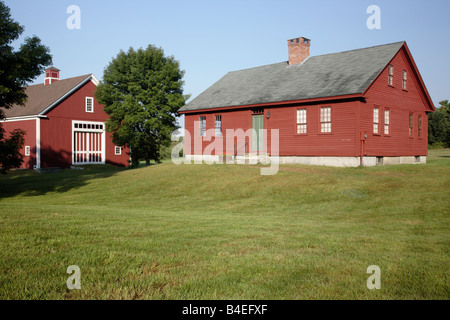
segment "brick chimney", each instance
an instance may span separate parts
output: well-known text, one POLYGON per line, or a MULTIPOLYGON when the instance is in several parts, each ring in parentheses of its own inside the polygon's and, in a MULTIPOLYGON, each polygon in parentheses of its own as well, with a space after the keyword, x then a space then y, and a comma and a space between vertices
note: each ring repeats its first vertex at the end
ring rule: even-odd
POLYGON ((289 65, 295 64, 302 63, 309 57, 310 47, 311 40, 303 37, 298 37, 300 38, 296 38, 288 40, 289 63, 289 65))
POLYGON ((44 85, 48 85, 59 80, 60 80, 59 75, 60 70, 52 66, 53 67, 50 67, 45 70, 45 74, 44 85))

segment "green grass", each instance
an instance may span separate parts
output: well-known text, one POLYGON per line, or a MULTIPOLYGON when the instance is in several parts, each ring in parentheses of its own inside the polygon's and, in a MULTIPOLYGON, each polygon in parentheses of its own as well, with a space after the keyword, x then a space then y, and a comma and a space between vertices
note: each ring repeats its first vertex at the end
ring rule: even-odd
POLYGON ((232 165, 176 165, 165 163, 132 170, 104 166, 90 166, 83 170, 66 170, 56 173, 40 174, 28 171, 14 171, 0 178, 0 299, 449 299, 449 276, 450 150, 431 150, 427 165, 401 165, 364 168, 340 168, 294 165, 283 165, 275 176, 260 176, 260 166, 232 165), (81 270, 81 290, 68 290, 66 268, 77 264, 81 270), (381 290, 368 290, 366 268, 377 264, 381 270, 381 290))

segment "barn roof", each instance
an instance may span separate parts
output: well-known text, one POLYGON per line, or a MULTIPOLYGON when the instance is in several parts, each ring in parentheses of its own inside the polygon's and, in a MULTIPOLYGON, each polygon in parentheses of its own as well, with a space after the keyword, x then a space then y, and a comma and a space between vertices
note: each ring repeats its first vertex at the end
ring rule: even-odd
POLYGON ((322 98, 363 93, 372 82, 376 78, 405 43, 405 41, 342 52, 310 57, 304 63, 289 65, 287 61, 254 68, 230 72, 223 77, 179 110, 180 112, 236 106, 252 105, 275 102, 322 98))
POLYGON ((9 109, 4 110, 5 117, 8 118, 39 115, 43 114, 71 93, 81 85, 90 80, 94 76, 91 74, 60 80, 46 85, 42 84, 32 85, 25 88, 25 92, 28 98, 24 106, 16 105, 9 109))

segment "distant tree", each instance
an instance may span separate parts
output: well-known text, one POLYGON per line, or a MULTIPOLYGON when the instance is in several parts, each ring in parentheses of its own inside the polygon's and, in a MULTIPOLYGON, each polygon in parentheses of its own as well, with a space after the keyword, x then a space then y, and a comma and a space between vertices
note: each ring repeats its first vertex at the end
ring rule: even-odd
MULTIPOLYGON (((5 118, 3 109, 10 109, 14 104, 24 105, 27 98, 25 91, 25 87, 34 79, 44 71, 45 66, 51 64, 52 60, 49 49, 41 44, 40 39, 35 36, 25 39, 19 50, 15 51, 11 44, 13 41, 17 40, 24 30, 24 27, 20 25, 11 18, 10 13, 10 9, 5 5, 3 1, 0 1, 0 120, 5 118)), ((23 137, 25 133, 23 130, 15 130, 7 134, 2 127, 0 122, 0 172, 4 174, 8 169, 18 166, 22 163, 22 158, 19 151, 23 146, 23 137)))
POLYGON ((184 104, 188 97, 183 95, 183 79, 184 72, 180 70, 179 63, 171 56, 166 58, 162 49, 150 45, 145 49, 141 48, 137 50, 130 48, 128 52, 121 51, 110 63, 105 69, 102 82, 97 86, 96 97, 99 102, 104 105, 104 111, 110 116, 106 123, 106 128, 112 135, 114 143, 121 146, 128 145, 131 151, 132 166, 137 166, 140 159, 145 159, 147 166, 151 160, 160 161, 160 153, 161 147, 170 145, 171 133, 178 127, 176 123, 177 112, 184 104))
POLYGON ((441 145, 447 148, 450 148, 450 104, 448 100, 439 101, 440 107, 436 108, 436 111, 430 114, 429 115, 428 125, 429 127, 429 138, 428 143, 431 145, 441 145))

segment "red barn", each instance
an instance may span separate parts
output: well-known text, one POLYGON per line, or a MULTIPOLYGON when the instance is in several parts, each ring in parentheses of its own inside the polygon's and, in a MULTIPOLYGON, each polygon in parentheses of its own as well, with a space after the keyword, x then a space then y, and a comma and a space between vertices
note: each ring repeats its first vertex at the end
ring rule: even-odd
POLYGON ((60 80, 59 75, 60 70, 51 66, 45 72, 44 84, 33 85, 25 88, 28 99, 24 107, 17 105, 5 111, 6 118, 1 124, 7 133, 18 127, 26 131, 24 147, 22 153, 24 161, 21 167, 30 169, 37 168, 56 167, 67 168, 73 165, 94 164, 111 164, 121 166, 126 166, 129 160, 128 149, 114 145, 110 134, 105 131, 105 122, 108 116, 103 110, 103 106, 96 101, 94 94, 98 81, 93 74, 81 76, 60 80))
POLYGON ((229 154, 243 158, 255 155, 273 156, 279 154, 280 163, 293 163, 344 166, 408 163, 425 163, 427 154, 427 114, 435 110, 431 99, 406 43, 401 42, 342 52, 309 57, 311 40, 302 37, 288 40, 289 61, 248 69, 230 72, 178 111, 185 116, 185 129, 188 136, 194 139, 186 139, 185 148, 186 160, 199 159, 217 161, 222 154, 229 154), (274 129, 278 130, 278 137, 271 134, 274 129), (272 148, 276 142, 279 148, 272 148))

